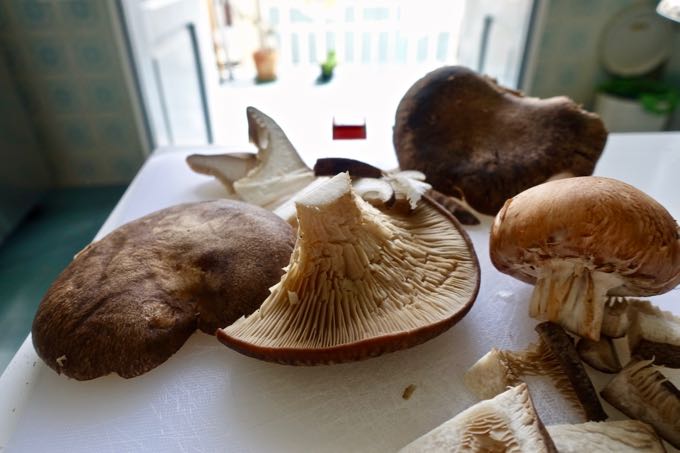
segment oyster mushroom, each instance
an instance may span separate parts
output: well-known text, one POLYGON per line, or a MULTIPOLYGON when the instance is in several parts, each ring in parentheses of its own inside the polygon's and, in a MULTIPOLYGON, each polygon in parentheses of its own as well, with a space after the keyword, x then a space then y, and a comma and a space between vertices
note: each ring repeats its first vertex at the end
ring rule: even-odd
POLYGON ((256 312, 217 332, 217 336, 225 345, 247 355, 266 360, 290 364, 318 364, 358 360, 419 344, 445 331, 465 315, 474 302, 479 286, 479 266, 468 237, 453 218, 436 205, 423 200, 414 211, 404 214, 389 214, 373 207, 352 192, 349 176, 342 172, 317 190, 297 200, 298 240, 285 274, 256 312))
POLYGON ((274 214, 262 208, 231 200, 216 201, 179 205, 158 211, 124 225, 80 252, 49 288, 38 309, 32 326, 32 338, 37 354, 55 371, 79 380, 86 380, 112 373, 128 378, 145 373, 168 359, 197 328, 208 334, 255 310, 267 296, 269 287, 278 281, 293 249, 295 235, 291 227, 274 214))
POLYGON ((587 112, 566 97, 556 97, 544 100, 524 97, 521 93, 497 85, 493 80, 461 66, 448 66, 433 71, 415 83, 406 93, 397 107, 393 139, 400 168, 421 170, 435 189, 445 194, 464 199, 472 208, 483 214, 495 215, 507 199, 554 176, 582 176, 591 174, 606 142, 608 132, 597 115, 587 112))
POLYGON ((448 421, 404 447, 400 453, 436 452, 557 452, 554 444, 535 410, 526 384, 521 384, 505 391, 492 399, 482 401, 460 413, 448 421))
POLYGON ((487 399, 499 394, 509 386, 515 386, 522 382, 521 378, 525 376, 546 376, 551 379, 558 391, 563 394, 572 405, 582 411, 588 420, 605 420, 607 416, 600 403, 596 392, 581 362, 571 339, 567 333, 557 325, 548 322, 536 325, 541 341, 523 351, 513 351, 493 349, 477 361, 466 373, 464 379, 466 386, 481 399, 487 399))
POLYGON ((680 391, 659 372, 652 365, 652 361, 638 360, 633 360, 618 374, 609 382, 601 392, 603 398, 630 418, 637 419, 650 424, 659 434, 663 438, 676 448, 680 448, 680 391))
POLYGON ((313 171, 305 164, 279 125, 266 115, 254 107, 248 107, 246 112, 249 128, 249 139, 258 149, 257 155, 240 153, 230 154, 204 155, 196 154, 188 156, 187 163, 196 172, 217 177, 230 192, 234 192, 244 201, 271 209, 275 208, 283 203, 296 193, 314 181, 313 171))
POLYGON ((592 422, 571 425, 567 424, 545 426, 559 453, 580 453, 587 452, 612 453, 665 453, 666 450, 652 427, 645 423, 635 420, 624 420, 620 421, 592 422))
POLYGON ((680 237, 677 223, 662 206, 646 194, 623 182, 603 177, 580 177, 552 181, 529 189, 507 201, 497 216, 492 228, 490 244, 491 260, 498 270, 535 286, 530 303, 530 316, 555 322, 578 335, 595 341, 599 339, 607 296, 649 296, 667 292, 680 282, 680 237))

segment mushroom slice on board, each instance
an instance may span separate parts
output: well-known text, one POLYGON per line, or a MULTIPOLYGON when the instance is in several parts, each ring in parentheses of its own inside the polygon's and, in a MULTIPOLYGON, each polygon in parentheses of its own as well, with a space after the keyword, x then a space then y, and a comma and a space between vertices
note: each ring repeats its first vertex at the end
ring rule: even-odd
POLYGON ((348 174, 341 172, 317 190, 297 199, 298 240, 285 274, 258 311, 217 332, 218 337, 225 345, 247 355, 265 360, 290 364, 319 364, 358 360, 419 344, 447 330, 468 312, 478 292, 480 275, 477 259, 468 237, 452 216, 438 206, 424 199, 413 212, 405 214, 389 214, 374 207, 352 192, 348 174))
POLYGON ((113 373, 128 378, 142 374, 157 366, 174 354, 197 328, 208 334, 255 310, 268 295, 268 288, 280 280, 283 266, 289 261, 295 241, 295 233, 289 225, 270 211, 238 201, 219 200, 173 206, 148 215, 121 226, 81 251, 52 284, 38 308, 32 327, 32 340, 37 353, 55 371, 79 380, 86 380, 113 373))
POLYGON ((490 398, 500 393, 506 388, 521 383, 522 376, 546 376, 551 379, 558 391, 575 407, 584 413, 587 420, 605 420, 607 416, 600 403, 596 392, 578 356, 570 336, 557 325, 547 322, 535 326, 541 338, 539 343, 531 346, 526 350, 517 352, 505 350, 493 349, 477 361, 466 373, 464 378, 466 386, 481 399, 490 398))
POLYGON ((663 438, 676 448, 680 448, 680 391, 653 366, 651 360, 633 360, 618 374, 609 382, 601 392, 602 397, 613 406, 631 418, 643 421, 651 425, 659 434, 663 438))
POLYGON ((666 449, 654 430, 649 424, 636 420, 624 420, 620 421, 590 422, 579 424, 550 425, 545 427, 560 453, 582 453, 587 452, 610 453, 665 453, 666 449))
POLYGON ((605 373, 616 373, 622 370, 622 366, 611 338, 602 336, 599 341, 595 341, 584 338, 579 339, 577 346, 577 352, 582 360, 593 368, 605 373))
POLYGON ((225 187, 230 193, 234 193, 233 182, 244 177, 257 165, 258 161, 255 154, 247 153, 230 153, 228 154, 217 154, 213 155, 193 154, 188 156, 186 160, 191 169, 198 173, 216 177, 225 187))
POLYGON ((677 222, 658 202, 632 186, 613 179, 600 177, 580 177, 552 181, 529 189, 507 201, 497 216, 492 227, 490 246, 491 260, 498 270, 535 286, 530 303, 530 316, 558 323, 570 331, 595 341, 599 339, 607 296, 649 296, 667 292, 680 283, 680 237, 677 222))
POLYGON ((496 214, 505 200, 556 175, 582 176, 591 174, 606 142, 607 132, 599 117, 586 111, 566 97, 556 97, 544 100, 525 97, 520 93, 500 86, 493 80, 461 66, 449 66, 434 70, 418 81, 405 93, 396 111, 393 140, 400 168, 422 171, 435 189, 443 193, 463 198, 476 211, 489 215, 496 214))
POLYGON ((492 399, 482 401, 465 410, 443 424, 404 447, 399 453, 439 452, 557 452, 554 444, 535 410, 526 384, 521 384, 505 391, 492 399))

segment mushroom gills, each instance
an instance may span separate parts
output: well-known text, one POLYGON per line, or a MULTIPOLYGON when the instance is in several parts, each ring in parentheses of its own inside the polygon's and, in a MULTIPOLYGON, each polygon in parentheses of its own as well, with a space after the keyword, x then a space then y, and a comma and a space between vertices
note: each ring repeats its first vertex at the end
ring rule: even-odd
POLYGON ((658 371, 652 365, 652 360, 633 360, 605 386, 601 393, 602 397, 613 406, 631 418, 640 420, 651 425, 661 437, 666 440, 676 448, 680 448, 680 391, 658 371))
POLYGON ((567 424, 546 426, 546 428, 560 453, 581 453, 589 451, 603 453, 665 453, 665 448, 652 427, 645 423, 635 420, 623 420, 622 421, 590 422, 571 425, 567 424))
POLYGON ((464 379, 466 386, 481 399, 490 398, 500 393, 508 386, 518 385, 524 376, 545 376, 549 378, 558 392, 574 407, 583 413, 588 420, 603 420, 607 418, 591 382, 580 361, 570 337, 557 325, 547 322, 537 325, 536 330, 540 333, 541 340, 524 351, 501 350, 494 348, 474 364, 466 373, 464 379))
POLYGON ((474 452, 557 452, 555 446, 535 410, 526 384, 521 384, 505 391, 492 399, 482 401, 460 413, 448 421, 404 447, 400 453, 463 451, 474 452))
POLYGON ((298 240, 289 265, 280 283, 273 287, 270 295, 254 314, 218 331, 218 338, 228 346, 246 354, 267 360, 296 364, 314 364, 356 360, 420 343, 445 330, 466 313, 476 295, 479 279, 477 260, 466 236, 456 228, 453 218, 426 202, 420 203, 415 211, 403 215, 387 214, 370 205, 352 191, 348 174, 342 172, 315 190, 297 199, 298 240), (295 294, 296 304, 291 303, 290 294, 295 294))
POLYGON ((551 321, 560 324, 568 330, 577 334, 595 341, 599 340, 607 292, 622 285, 621 278, 611 273, 594 270, 579 260, 553 260, 539 269, 536 283, 530 300, 530 317, 551 321))

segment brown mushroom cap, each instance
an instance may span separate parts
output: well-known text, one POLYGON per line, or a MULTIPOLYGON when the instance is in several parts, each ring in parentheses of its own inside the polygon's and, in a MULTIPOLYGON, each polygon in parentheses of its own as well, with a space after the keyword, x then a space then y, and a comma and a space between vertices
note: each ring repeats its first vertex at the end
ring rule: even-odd
POLYGON ((521 93, 497 85, 493 80, 461 66, 450 66, 437 69, 415 83, 406 93, 397 108, 393 139, 400 167, 422 171, 435 189, 445 194, 464 198, 469 205, 481 213, 493 215, 500 209, 505 200, 558 174, 567 173, 575 176, 590 175, 606 143, 607 131, 598 116, 583 110, 567 97, 557 97, 544 100, 524 97, 521 93))
POLYGON ((324 186, 298 200, 296 204, 299 224, 298 240, 286 272, 269 297, 256 312, 217 332, 217 336, 225 345, 249 356, 281 363, 310 365, 358 360, 419 344, 445 331, 463 317, 472 306, 479 287, 479 268, 476 256, 468 237, 453 217, 437 204, 421 201, 413 212, 388 214, 370 205, 352 192, 348 174, 342 173, 329 180, 324 186))
MULTIPOLYGON (((565 296, 570 292, 583 304, 592 302, 596 305, 589 309, 587 322, 597 323, 597 334, 589 337, 598 340, 604 299, 600 301, 600 296, 650 296, 668 291, 680 283, 680 238, 678 225, 670 214, 655 200, 632 186, 616 180, 602 177, 581 177, 552 181, 529 189, 506 202, 493 223, 490 244, 491 260, 498 270, 528 283, 536 284, 535 296, 539 290, 545 293, 549 303, 564 296, 563 304, 576 304, 565 296)), ((551 320, 558 322, 549 312, 544 314, 551 320)), ((585 333, 566 326, 579 334, 585 333)))
POLYGON ((80 380, 91 379, 114 372, 126 378, 137 376, 155 367, 169 358, 197 328, 208 334, 255 310, 268 295, 268 288, 278 281, 289 258, 295 241, 295 234, 288 224, 267 210, 236 201, 221 200, 180 205, 161 210, 124 225, 82 251, 51 286, 40 305, 33 324, 33 342, 38 355, 55 371, 80 380))

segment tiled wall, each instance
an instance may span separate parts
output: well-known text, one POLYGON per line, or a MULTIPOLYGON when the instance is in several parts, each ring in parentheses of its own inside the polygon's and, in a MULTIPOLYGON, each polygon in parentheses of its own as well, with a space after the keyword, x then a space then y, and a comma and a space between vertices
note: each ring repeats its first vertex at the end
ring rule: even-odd
MULTIPOLYGON (((615 15, 628 6, 637 3, 646 3, 653 9, 659 1, 651 0, 548 0, 546 20, 540 39, 536 70, 529 91, 532 96, 546 97, 564 94, 591 108, 594 101, 596 86, 607 77, 599 62, 598 50, 600 37, 608 21, 615 15)), ((676 29, 674 54, 666 69, 666 77, 669 82, 680 81, 680 24, 676 29)))
MULTIPOLYGON (((0 0, 0 41, 8 61, 9 69, 16 75, 20 85, 18 89, 38 132, 39 139, 58 185, 118 184, 129 182, 144 160, 144 134, 137 120, 134 94, 126 80, 129 73, 121 53, 121 44, 114 25, 117 15, 114 0, 0 0)), ((0 103, 4 100, 0 91, 0 103)))

